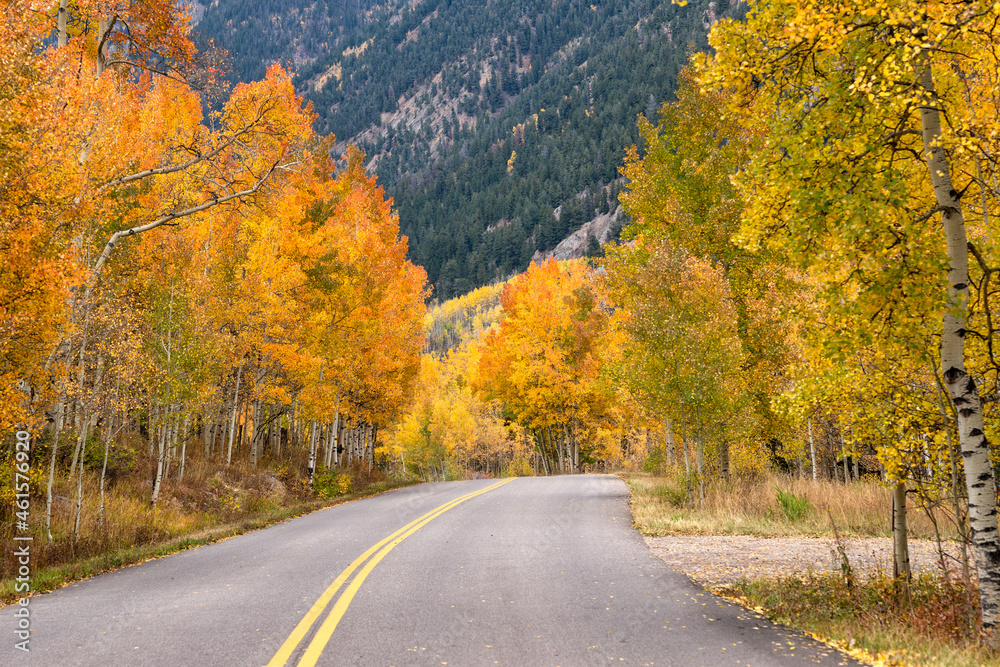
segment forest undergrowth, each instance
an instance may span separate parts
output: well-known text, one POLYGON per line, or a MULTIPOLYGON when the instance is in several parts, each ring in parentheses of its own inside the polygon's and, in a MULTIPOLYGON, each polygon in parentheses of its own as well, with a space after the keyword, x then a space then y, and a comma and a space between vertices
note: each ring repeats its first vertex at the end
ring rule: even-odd
MULTIPOLYGON (((148 500, 157 458, 138 447, 123 447, 128 461, 112 460, 105 486, 102 511, 100 480, 101 461, 88 461, 81 489, 78 478, 58 475, 53 487, 51 541, 45 532, 46 490, 43 467, 32 467, 31 527, 33 568, 31 585, 33 593, 42 593, 100 573, 227 538, 327 507, 413 483, 411 479, 390 477, 360 462, 317 473, 312 490, 296 462, 262 460, 256 468, 239 459, 230 465, 193 456, 186 463, 183 479, 176 468, 164 485, 160 502, 154 508, 148 500), (82 499, 79 530, 76 525, 78 491, 82 499)), ((21 595, 15 591, 17 559, 9 552, 0 561, 0 605, 12 603, 21 595)), ((0 526, 0 539, 13 544, 16 523, 11 519, 0 526)), ((3 503, 4 511, 15 506, 11 503, 3 503)), ((13 492, 4 486, 0 495, 13 492)))

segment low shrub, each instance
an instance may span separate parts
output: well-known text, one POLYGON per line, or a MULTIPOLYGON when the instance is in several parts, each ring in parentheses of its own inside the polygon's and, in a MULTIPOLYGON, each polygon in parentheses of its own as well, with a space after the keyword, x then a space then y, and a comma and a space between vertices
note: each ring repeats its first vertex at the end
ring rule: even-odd
POLYGON ((688 498, 688 494, 686 490, 676 488, 668 484, 663 484, 656 488, 655 492, 657 496, 668 504, 673 507, 683 507, 686 503, 688 498))
POLYGON ((351 491, 351 475, 334 471, 328 471, 315 475, 313 483, 313 492, 316 497, 325 499, 347 494, 351 491))
POLYGON ((793 493, 784 491, 779 487, 775 487, 777 491, 776 498, 786 518, 793 522, 797 522, 805 518, 811 511, 811 506, 805 495, 799 497, 793 493))

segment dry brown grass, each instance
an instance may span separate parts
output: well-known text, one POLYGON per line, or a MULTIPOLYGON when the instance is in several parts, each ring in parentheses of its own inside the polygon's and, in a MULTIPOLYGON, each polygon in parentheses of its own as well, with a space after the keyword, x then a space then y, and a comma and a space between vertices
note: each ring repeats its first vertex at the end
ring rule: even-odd
MULTIPOLYGON (((753 477, 735 477, 727 482, 716 480, 707 485, 704 506, 699 506, 695 488, 693 505, 688 501, 683 476, 659 477, 644 473, 630 473, 624 477, 632 489, 631 502, 635 525, 641 533, 653 536, 672 534, 744 534, 762 536, 824 535, 832 533, 833 525, 844 536, 886 536, 890 534, 890 491, 877 481, 862 481, 849 484, 777 474, 753 477), (807 501, 808 507, 801 518, 790 519, 778 501, 778 489, 807 501)), ((911 505, 908 517, 912 537, 935 538, 934 524, 926 513, 911 505)), ((943 539, 953 539, 956 534, 947 509, 941 509, 934 513, 943 539)))
MULTIPOLYGON (((849 650, 854 656, 876 664, 945 667, 1000 666, 1000 657, 978 643, 975 615, 976 593, 954 572, 920 574, 911 585, 912 600, 906 605, 897 602, 892 575, 879 572, 849 579, 838 573, 736 581, 721 592, 729 597, 765 613, 770 618, 849 650)), ((683 475, 657 477, 637 472, 624 475, 632 490, 631 504, 636 526, 644 534, 741 534, 768 537, 830 535, 835 524, 840 536, 883 537, 890 535, 890 490, 874 480, 848 484, 776 474, 714 482, 708 486, 703 507, 689 502, 683 475), (778 498, 778 489, 794 495, 800 502, 801 516, 789 517, 778 498)), ((935 522, 908 499, 910 536, 934 539, 935 522)), ((954 539, 956 535, 948 506, 933 512, 943 539, 954 539)))
POLYGON ((1000 656, 979 642, 976 627, 978 620, 978 601, 973 595, 971 609, 965 588, 959 580, 934 574, 925 574, 915 578, 911 585, 911 598, 905 605, 897 601, 892 576, 884 573, 862 579, 849 589, 838 574, 814 574, 807 576, 737 582, 723 591, 724 595, 751 607, 765 610, 770 619, 823 638, 864 661, 876 664, 922 667, 1000 667, 1000 656))

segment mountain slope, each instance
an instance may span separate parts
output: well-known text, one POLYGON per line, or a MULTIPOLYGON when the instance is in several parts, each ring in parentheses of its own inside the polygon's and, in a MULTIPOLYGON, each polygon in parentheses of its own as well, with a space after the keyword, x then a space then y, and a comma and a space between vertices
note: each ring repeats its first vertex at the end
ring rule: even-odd
POLYGON ((196 40, 202 43, 210 39, 229 53, 233 69, 230 77, 233 82, 246 82, 262 79, 267 67, 274 62, 289 64, 295 69, 337 50, 342 42, 366 23, 381 17, 386 8, 372 0, 212 0, 208 2, 193 0, 191 4, 196 40))
MULTIPOLYGON (((741 14, 746 4, 700 0, 681 8, 667 0, 631 0, 584 2, 577 0, 431 0, 361 5, 348 26, 347 3, 277 0, 253 5, 257 18, 225 23, 211 16, 251 9, 233 1, 216 0, 197 27, 230 49, 220 25, 247 25, 264 35, 270 24, 279 36, 258 66, 264 68, 268 58, 296 60, 296 86, 315 105, 320 130, 361 146, 400 213, 402 232, 410 237, 410 258, 425 267, 439 297, 449 297, 524 269, 535 252, 549 250, 588 220, 617 209, 618 171, 626 147, 637 141, 636 114, 654 114, 660 102, 672 98, 677 74, 692 49, 707 49, 706 30, 718 17, 741 14), (298 36, 290 27, 295 17, 317 17, 329 36, 321 41, 309 20, 298 36)), ((237 74, 249 77, 254 70, 247 63, 237 74)))

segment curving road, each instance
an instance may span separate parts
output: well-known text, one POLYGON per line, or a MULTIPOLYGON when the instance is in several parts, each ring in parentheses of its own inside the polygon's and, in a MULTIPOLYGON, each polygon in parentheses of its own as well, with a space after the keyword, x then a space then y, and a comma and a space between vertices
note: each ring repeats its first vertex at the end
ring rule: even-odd
POLYGON ((614 476, 575 476, 422 484, 331 508, 262 530, 90 579, 30 600, 31 653, 14 649, 15 606, 0 611, 10 632, 0 632, 0 665, 441 665, 576 666, 608 664, 698 666, 836 665, 857 664, 842 654, 703 591, 650 554, 631 524, 626 485, 614 476))

